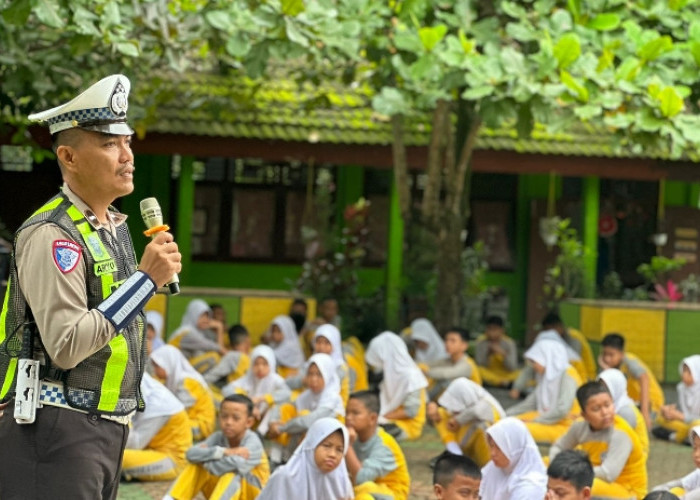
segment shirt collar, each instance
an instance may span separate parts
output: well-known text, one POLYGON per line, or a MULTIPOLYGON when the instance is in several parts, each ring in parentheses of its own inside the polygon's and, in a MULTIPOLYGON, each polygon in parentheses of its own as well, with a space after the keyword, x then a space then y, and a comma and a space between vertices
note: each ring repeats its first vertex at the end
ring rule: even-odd
MULTIPOLYGON (((63 192, 71 203, 83 214, 88 222, 96 229, 104 228, 108 230, 111 229, 107 226, 101 224, 98 218, 88 205, 64 183, 62 187, 63 192)), ((126 222, 127 215, 117 211, 114 207, 110 206, 108 210, 107 214, 113 226, 117 227, 126 222)))

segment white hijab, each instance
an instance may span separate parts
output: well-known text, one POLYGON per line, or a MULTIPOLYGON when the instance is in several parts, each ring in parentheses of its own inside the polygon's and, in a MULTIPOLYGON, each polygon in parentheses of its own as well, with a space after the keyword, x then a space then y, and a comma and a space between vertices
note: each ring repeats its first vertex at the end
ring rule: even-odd
POLYGON ((635 406, 635 404, 631 398, 629 398, 627 391, 627 380, 625 376, 620 370, 613 368, 603 370, 599 375, 598 379, 603 381, 608 389, 612 397, 616 413, 618 413, 624 408, 628 406, 635 406))
POLYGON ((236 393, 237 388, 242 391, 251 398, 262 396, 273 392, 275 387, 284 382, 284 380, 280 375, 276 373, 276 359, 272 348, 266 345, 258 345, 253 350, 250 356, 250 365, 245 375, 231 382, 222 388, 222 395, 227 396, 236 393), (257 358, 262 358, 266 360, 269 366, 270 371, 266 377, 259 379, 253 372, 253 367, 257 358))
POLYGON ((311 356, 307 362, 305 372, 308 370, 311 365, 316 365, 319 370, 324 381, 324 387, 322 391, 317 394, 308 389, 304 390, 298 397, 295 402, 296 409, 304 409, 312 411, 319 407, 332 408, 336 415, 345 416, 345 410, 344 406, 340 393, 340 382, 337 375, 335 364, 331 357, 324 353, 318 353, 311 356))
POLYGON ((383 379, 380 385, 380 415, 384 415, 401 406, 409 393, 427 387, 428 383, 426 378, 409 355, 405 342, 393 332, 385 331, 370 341, 365 356, 367 363, 373 367, 383 372, 383 379))
POLYGON ((145 371, 140 385, 141 393, 145 403, 144 413, 138 412, 134 415, 134 424, 138 420, 145 420, 162 416, 166 416, 174 415, 185 410, 183 404, 176 398, 174 394, 161 383, 146 372, 145 371))
POLYGON ((439 398, 437 403, 451 413, 458 413, 477 404, 482 401, 487 401, 491 406, 497 410, 499 414, 499 418, 505 418, 506 414, 499 402, 487 391, 483 387, 464 377, 459 377, 451 382, 439 398))
POLYGON ((165 345, 150 354, 150 359, 165 370, 167 377, 164 385, 176 395, 184 385, 184 380, 187 378, 195 379, 199 384, 209 392, 209 386, 201 374, 195 370, 179 349, 171 345, 165 345))
POLYGON ((297 448, 288 462, 273 473, 265 486, 258 496, 256 500, 278 500, 288 498, 297 498, 301 500, 352 500, 354 496, 353 488, 349 478, 344 458, 336 469, 328 473, 321 472, 315 462, 314 454, 317 447, 330 435, 339 430, 343 431, 344 453, 346 455, 349 444, 347 429, 335 418, 321 418, 312 424, 302 442, 297 448))
POLYGON ((679 371, 682 376, 683 365, 688 367, 693 378, 693 385, 687 386, 681 381, 677 386, 680 411, 686 416, 690 415, 696 418, 700 415, 700 355, 693 355, 683 359, 679 366, 679 371))
POLYGON ((563 338, 556 330, 551 329, 540 332, 536 337, 535 343, 540 340, 553 340, 558 342, 566 349, 566 353, 568 357, 569 362, 577 361, 582 360, 580 356, 563 338))
POLYGON ((449 356, 445 348, 444 341, 432 323, 428 319, 422 318, 414 320, 411 324, 411 332, 410 336, 412 341, 422 341, 428 345, 427 350, 415 349, 415 358, 417 362, 425 362, 425 363, 447 359, 449 356))
POLYGON ((171 335, 171 340, 191 331, 197 331, 208 337, 211 337, 210 330, 200 330, 197 326, 200 317, 206 312, 211 318, 212 314, 212 311, 209 305, 202 299, 193 299, 188 305, 184 314, 180 325, 175 332, 171 335))
POLYGON ((537 404, 537 411, 542 412, 547 411, 556 402, 559 392, 562 377, 570 365, 568 359, 565 348, 562 343, 554 340, 544 339, 539 339, 525 352, 524 357, 545 367, 545 371, 543 375, 536 374, 537 384, 536 388, 537 404))
POLYGON ((545 467, 536 444, 524 423, 518 419, 511 416, 496 423, 490 427, 486 431, 510 462, 507 468, 499 468, 490 460, 482 470, 482 477, 480 491, 481 497, 486 500, 510 500, 515 498, 530 499, 542 499, 546 493, 547 476, 545 467))
POLYGON ((305 357, 301 347, 293 320, 289 316, 283 315, 279 315, 272 320, 270 327, 270 331, 273 325, 277 325, 280 329, 283 335, 283 340, 278 344, 270 344, 275 354, 278 364, 287 367, 300 369, 304 366, 305 357))
POLYGON ((164 345, 163 334, 163 323, 164 323, 162 315, 157 311, 152 310, 146 312, 146 321, 147 325, 151 325, 154 330, 156 335, 152 341, 152 351, 164 345))
POLYGON ((313 336, 314 344, 318 337, 323 337, 329 341, 332 347, 331 357, 337 366, 343 366, 345 363, 342 350, 341 332, 333 324, 323 324, 316 329, 313 336))

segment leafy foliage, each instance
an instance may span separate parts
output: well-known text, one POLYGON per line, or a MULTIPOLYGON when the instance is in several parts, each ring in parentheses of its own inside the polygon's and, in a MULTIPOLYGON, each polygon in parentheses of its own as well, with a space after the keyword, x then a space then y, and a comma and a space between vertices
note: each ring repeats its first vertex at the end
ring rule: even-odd
POLYGON ((556 309, 559 302, 567 298, 581 297, 590 284, 585 281, 585 259, 588 251, 578 237, 577 231, 570 226, 570 219, 564 219, 559 223, 556 247, 558 251, 554 264, 546 270, 543 291, 545 306, 549 309, 556 309))

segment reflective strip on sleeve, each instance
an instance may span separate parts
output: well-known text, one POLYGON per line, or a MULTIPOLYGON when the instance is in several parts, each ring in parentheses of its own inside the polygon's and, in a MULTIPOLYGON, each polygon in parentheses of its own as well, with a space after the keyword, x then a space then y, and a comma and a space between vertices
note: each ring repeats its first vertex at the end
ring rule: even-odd
POLYGON ((130 277, 113 293, 96 308, 114 325, 117 332, 126 327, 139 313, 156 290, 156 286, 149 276, 141 271, 138 271, 130 277))

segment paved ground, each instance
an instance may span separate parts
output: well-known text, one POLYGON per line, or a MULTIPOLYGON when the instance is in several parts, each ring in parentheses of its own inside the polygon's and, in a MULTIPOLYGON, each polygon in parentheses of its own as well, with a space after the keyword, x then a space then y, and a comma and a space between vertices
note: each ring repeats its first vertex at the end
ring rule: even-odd
MULTIPOLYGON (((425 500, 432 499, 432 473, 427 464, 429 459, 436 455, 443 449, 436 432, 430 427, 426 427, 424 434, 420 439, 414 442, 402 443, 411 475, 411 500, 425 500)), ((691 454, 691 448, 657 440, 652 437, 650 441, 650 457, 648 463, 649 486, 652 486, 685 475, 694 469, 691 454)), ((160 499, 167 490, 169 483, 122 483, 118 497, 121 500, 143 500, 160 499)), ((493 391, 506 407, 512 403, 507 398, 504 391, 493 391)), ((675 401, 675 388, 668 386, 665 390, 670 401, 675 401)))

